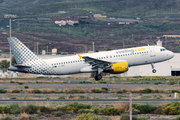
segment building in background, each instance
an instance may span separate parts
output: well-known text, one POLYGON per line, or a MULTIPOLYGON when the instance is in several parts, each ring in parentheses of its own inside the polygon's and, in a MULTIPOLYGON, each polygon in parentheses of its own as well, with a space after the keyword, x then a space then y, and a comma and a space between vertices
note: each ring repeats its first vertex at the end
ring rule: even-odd
POLYGON ((56 55, 57 53, 57 49, 55 48, 53 49, 52 50, 52 55, 56 55))

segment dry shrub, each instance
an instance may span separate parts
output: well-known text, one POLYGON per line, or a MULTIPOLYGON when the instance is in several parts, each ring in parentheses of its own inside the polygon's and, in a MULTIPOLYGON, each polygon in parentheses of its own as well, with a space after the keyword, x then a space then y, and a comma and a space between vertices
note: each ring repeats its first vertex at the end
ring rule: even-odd
POLYGON ((51 84, 53 82, 51 81, 45 81, 45 83, 47 83, 51 84))
POLYGON ((128 89, 123 88, 122 91, 123 93, 127 93, 128 91, 128 89))
POLYGON ((38 83, 42 83, 42 81, 40 80, 38 80, 38 83))
POLYGON ((85 93, 89 93, 89 91, 86 87, 85 92, 85 93))
POLYGON ((11 92, 15 89, 9 89, 8 88, 7 93, 13 93, 11 92))
POLYGON ((125 111, 128 111, 128 104, 127 104, 123 102, 115 102, 117 103, 113 104, 114 107, 120 110, 120 113, 125 113, 125 111))
POLYGON ((34 89, 32 88, 30 88, 25 91, 28 93, 33 93, 34 91, 34 89))
POLYGON ((90 91, 93 93, 95 93, 95 88, 91 88, 90 91))
POLYGON ((69 91, 69 89, 65 88, 64 91, 66 93, 70 92, 69 91))
POLYGON ((6 93, 20 93, 20 89, 10 89, 6 91, 8 92, 6 93))
POLYGON ((34 116, 31 116, 27 114, 24 112, 25 113, 21 113, 21 116, 19 120, 36 120, 38 119, 34 116))
POLYGON ((52 88, 47 90, 51 93, 55 93, 55 89, 52 88))
POLYGON ((39 90, 43 91, 41 92, 44 93, 48 93, 48 90, 45 88, 39 90))
POLYGON ((59 93, 63 93, 64 91, 61 89, 58 90, 59 93))
POLYGON ((60 83, 66 83, 66 81, 60 81, 60 83))
POLYGON ((56 81, 58 80, 54 81, 54 83, 61 83, 61 81, 56 81))
POLYGON ((21 118, 19 119, 24 120, 28 120, 29 119, 29 115, 28 114, 24 112, 25 113, 21 113, 21 118))

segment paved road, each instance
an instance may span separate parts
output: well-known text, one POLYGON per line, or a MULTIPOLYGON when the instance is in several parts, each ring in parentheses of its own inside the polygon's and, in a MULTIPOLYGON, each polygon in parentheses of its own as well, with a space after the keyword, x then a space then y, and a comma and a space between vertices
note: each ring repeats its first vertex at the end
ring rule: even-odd
MULTIPOLYGON (((72 99, 56 99, 52 100, 42 99, 37 99, 33 100, 0 100, 0 104, 15 104, 19 103, 17 104, 28 103, 47 103, 47 102, 51 104, 67 104, 75 102, 87 103, 98 104, 113 104, 117 102, 123 102, 128 103, 129 101, 129 99, 76 99, 78 100, 72 99)), ((146 104, 155 105, 159 104, 172 102, 179 101, 180 101, 180 99, 132 99, 133 103, 137 103, 146 104)))

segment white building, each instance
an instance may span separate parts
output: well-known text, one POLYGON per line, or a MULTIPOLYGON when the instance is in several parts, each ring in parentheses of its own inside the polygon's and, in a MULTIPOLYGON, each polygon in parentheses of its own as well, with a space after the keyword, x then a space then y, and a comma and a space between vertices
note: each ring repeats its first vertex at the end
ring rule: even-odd
POLYGON ((169 60, 164 62, 156 63, 154 64, 156 71, 156 73, 152 73, 152 69, 151 64, 138 66, 130 67, 128 71, 125 73, 119 75, 124 76, 176 76, 180 75, 180 53, 175 53, 174 57, 173 58, 169 60))

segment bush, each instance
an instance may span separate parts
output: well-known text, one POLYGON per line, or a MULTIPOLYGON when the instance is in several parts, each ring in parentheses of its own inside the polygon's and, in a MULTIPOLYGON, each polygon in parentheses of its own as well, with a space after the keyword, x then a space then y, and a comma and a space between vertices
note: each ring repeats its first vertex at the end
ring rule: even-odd
POLYGON ((178 90, 172 90, 172 93, 176 93, 174 92, 179 93, 180 93, 180 91, 178 90))
POLYGON ((86 113, 94 113, 94 110, 88 109, 80 109, 80 111, 79 109, 77 113, 81 113, 79 114, 86 113))
POLYGON ((37 120, 37 117, 36 116, 32 116, 26 115, 27 116, 23 116, 18 120, 37 120))
POLYGON ((47 113, 45 114, 50 114, 52 111, 52 109, 48 107, 42 106, 40 108, 40 112, 47 113))
POLYGON ((90 105, 82 103, 75 102, 71 104, 69 104, 68 108, 67 106, 67 111, 71 111, 76 113, 79 111, 77 110, 84 109, 89 109, 92 107, 90 105))
MULTIPOLYGON (((129 120, 130 118, 130 116, 125 114, 126 115, 122 115, 121 118, 121 120, 129 120)), ((132 116, 132 120, 138 120, 136 116, 132 116)))
POLYGON ((54 114, 55 117, 61 117, 62 115, 66 115, 62 112, 60 111, 56 112, 54 114))
POLYGON ((179 115, 180 113, 180 102, 172 102, 174 103, 170 103, 166 105, 162 112, 163 114, 168 115, 179 115))
POLYGON ((26 86, 23 88, 27 89, 30 87, 26 86))
POLYGON ((20 93, 20 90, 16 89, 12 90, 12 93, 20 93))
POLYGON ((64 112, 62 113, 66 112, 68 106, 66 105, 64 106, 58 106, 56 107, 57 111, 62 112, 64 112))
POLYGON ((95 93, 101 93, 103 91, 101 89, 95 88, 95 93))
POLYGON ((7 91, 8 90, 0 89, 0 93, 6 93, 7 91))
POLYGON ((22 82, 18 82, 19 85, 23 85, 23 83, 22 82))
POLYGON ((12 118, 8 116, 5 117, 0 119, 1 120, 12 120, 12 118))
POLYGON ((69 91, 72 93, 84 93, 84 90, 80 88, 75 88, 69 91))
POLYGON ((152 89, 147 88, 146 91, 146 93, 151 93, 152 91, 152 89))
POLYGON ((41 90, 37 89, 36 90, 35 88, 34 93, 41 93, 41 90))
POLYGON ((10 110, 10 106, 8 105, 0 105, 0 113, 9 113, 10 110))
POLYGON ((91 88, 90 91, 93 93, 95 93, 95 88, 91 88))
POLYGON ((78 83, 82 84, 91 84, 93 82, 84 81, 82 81, 78 83))
POLYGON ((95 115, 91 113, 87 113, 79 115, 76 119, 72 119, 75 120, 104 120, 104 119, 95 115))
POLYGON ((10 83, 14 83, 14 81, 10 81, 10 83))
POLYGON ((92 110, 96 113, 102 113, 103 111, 101 108, 93 106, 94 107, 89 108, 92 110))
POLYGON ((104 114, 107 115, 120 115, 120 110, 116 108, 112 107, 108 108, 107 107, 104 111, 104 114))
POLYGON ((18 114, 22 113, 22 108, 17 104, 13 105, 10 105, 10 112, 8 113, 13 114, 18 114))
POLYGON ((98 83, 105 84, 108 82, 101 81, 98 83))
POLYGON ((65 97, 62 97, 62 96, 57 99, 65 99, 65 97))
POLYGON ((167 84, 172 85, 177 84, 174 82, 170 82, 167 84))
POLYGON ((23 111, 28 114, 33 114, 37 113, 38 107, 32 104, 25 106, 23 106, 23 111))
POLYGON ((108 88, 102 87, 102 90, 104 90, 108 91, 108 88))
POLYGON ((141 114, 151 113, 157 109, 157 107, 152 105, 144 104, 133 103, 132 106, 134 108, 140 111, 141 114))

